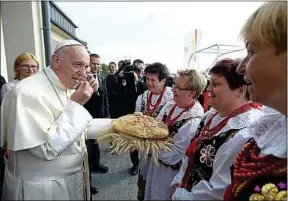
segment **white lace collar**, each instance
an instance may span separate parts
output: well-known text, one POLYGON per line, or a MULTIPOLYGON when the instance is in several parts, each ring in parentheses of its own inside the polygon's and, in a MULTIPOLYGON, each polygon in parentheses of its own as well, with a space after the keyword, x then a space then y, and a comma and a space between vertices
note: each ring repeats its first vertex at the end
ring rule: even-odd
MULTIPOLYGON (((166 87, 165 90, 165 91, 162 98, 160 105, 162 105, 166 103, 170 100, 172 99, 173 95, 173 93, 170 87, 166 87)), ((147 100, 148 94, 152 93, 148 90, 146 90, 143 95, 143 99, 146 104, 147 104, 147 100)), ((161 96, 159 95, 154 95, 153 93, 152 98, 152 104, 156 104, 155 103, 158 99, 161 96)))
MULTIPOLYGON (((227 124, 217 133, 215 134, 217 135, 224 132, 234 129, 235 129, 239 130, 249 126, 250 125, 258 119, 264 114, 262 110, 256 109, 252 109, 244 113, 238 115, 228 120, 227 124)), ((214 108, 210 110, 206 113, 205 125, 207 122, 217 111, 214 108)), ((214 118, 218 115, 220 114, 217 114, 214 118)), ((216 125, 218 124, 217 122, 216 125)))
MULTIPOLYGON (((198 101, 196 101, 194 106, 187 111, 182 114, 178 119, 177 121, 180 121, 184 119, 193 118, 199 118, 203 116, 204 115, 204 111, 202 106, 201 105, 198 101)), ((174 102, 176 101, 171 100, 171 101, 167 103, 166 112, 167 116, 168 115, 170 111, 176 103, 174 102)), ((177 106, 176 106, 175 110, 172 115, 172 118, 176 117, 179 113, 183 111, 183 109, 182 109, 177 106)))
POLYGON ((258 146, 261 150, 261 154, 268 155, 273 155, 277 157, 284 158, 288 157, 287 156, 287 119, 285 116, 278 112, 270 108, 266 108, 264 111, 265 115, 259 119, 260 120, 255 123, 255 129, 253 135, 253 137, 258 146))

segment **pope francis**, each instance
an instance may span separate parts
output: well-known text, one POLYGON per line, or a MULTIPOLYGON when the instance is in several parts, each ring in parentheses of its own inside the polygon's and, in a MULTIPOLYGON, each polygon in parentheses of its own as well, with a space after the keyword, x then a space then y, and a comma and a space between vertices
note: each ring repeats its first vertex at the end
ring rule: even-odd
POLYGON ((3 102, 1 109, 1 143, 5 142, 7 153, 8 151, 8 163, 6 164, 3 188, 3 200, 87 200, 90 196, 89 171, 87 160, 87 154, 85 142, 85 138, 95 139, 95 134, 111 127, 111 120, 107 119, 93 119, 82 105, 91 97, 92 93, 98 89, 98 82, 89 73, 89 54, 83 45, 73 40, 63 40, 56 48, 52 56, 50 67, 45 68, 36 74, 20 82, 16 87, 8 93, 3 102))

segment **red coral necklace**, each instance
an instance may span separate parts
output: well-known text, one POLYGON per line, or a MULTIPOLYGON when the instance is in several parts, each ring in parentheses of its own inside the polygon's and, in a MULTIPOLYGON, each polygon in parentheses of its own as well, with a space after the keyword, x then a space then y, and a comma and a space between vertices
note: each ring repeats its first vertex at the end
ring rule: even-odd
POLYGON ((172 119, 172 116, 177 106, 176 103, 170 111, 165 121, 165 124, 168 126, 172 126, 178 119, 183 113, 187 111, 194 106, 195 102, 194 100, 192 103, 179 113, 176 117, 172 119))
POLYGON ((165 91, 165 86, 162 91, 161 92, 161 93, 156 102, 153 106, 152 102, 152 98, 153 94, 151 91, 148 97, 146 110, 148 116, 151 116, 158 108, 160 104, 165 91))
POLYGON ((200 134, 202 140, 204 139, 208 139, 210 138, 220 131, 227 123, 230 119, 248 111, 252 108, 254 108, 257 106, 253 103, 252 102, 245 104, 232 112, 230 115, 225 118, 219 123, 215 126, 210 129, 210 128, 212 121, 212 119, 219 113, 214 114, 207 122, 202 130, 200 134))

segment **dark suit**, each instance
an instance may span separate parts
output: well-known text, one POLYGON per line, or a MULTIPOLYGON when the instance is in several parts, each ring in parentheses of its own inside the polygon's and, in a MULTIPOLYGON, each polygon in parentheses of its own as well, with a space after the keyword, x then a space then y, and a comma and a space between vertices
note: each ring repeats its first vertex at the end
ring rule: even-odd
POLYGON ((113 118, 117 118, 121 116, 121 112, 120 107, 121 109, 121 104, 119 101, 120 86, 119 86, 118 82, 118 78, 116 73, 112 74, 111 74, 106 77, 106 84, 108 96, 109 106, 110 117, 113 118))
POLYGON ((100 74, 98 77, 99 84, 99 88, 98 91, 93 93, 91 97, 84 105, 84 106, 89 112, 93 118, 109 118, 109 107, 107 90, 106 85, 106 80, 103 75, 100 74))
POLYGON ((2 87, 4 84, 6 84, 6 82, 3 76, 1 74, 0 77, 0 91, 2 87))
MULTIPOLYGON (((120 107, 123 109, 122 113, 123 115, 132 114, 135 112, 136 103, 138 96, 144 93, 147 89, 147 87, 145 83, 140 79, 136 84, 136 85, 132 83, 133 84, 127 84, 126 86, 122 86, 120 90, 120 99, 123 105, 123 107, 120 107)), ((135 150, 130 152, 130 158, 133 165, 134 166, 138 166, 139 164, 138 150, 135 150)))
MULTIPOLYGON (((98 77, 99 84, 99 88, 98 91, 93 93, 91 97, 84 105, 84 106, 94 119, 95 118, 109 118, 109 108, 107 91, 106 86, 106 81, 102 75, 100 74, 98 77)), ((90 167, 92 169, 100 165, 100 151, 98 143, 95 143, 95 140, 87 140, 87 148, 90 167)))
MULTIPOLYGON (((4 148, 2 147, 0 147, 0 200, 2 197, 2 188, 4 176, 5 163, 4 160, 4 148)), ((1 91, 2 86, 6 83, 5 79, 1 76, 3 75, 0 75, 0 93, 1 91)))

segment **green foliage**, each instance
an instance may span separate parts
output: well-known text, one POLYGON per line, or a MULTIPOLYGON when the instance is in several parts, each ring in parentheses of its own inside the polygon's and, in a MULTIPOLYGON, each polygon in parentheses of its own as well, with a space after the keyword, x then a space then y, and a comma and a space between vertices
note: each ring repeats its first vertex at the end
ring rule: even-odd
POLYGON ((102 72, 101 73, 106 76, 109 75, 109 70, 108 65, 107 65, 104 63, 101 64, 102 72))

